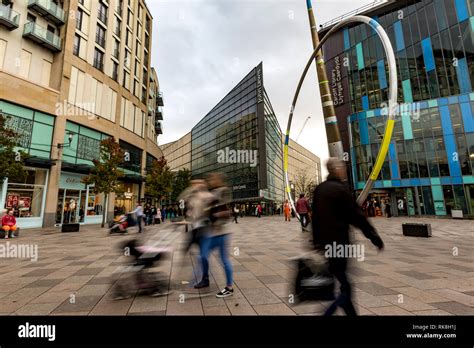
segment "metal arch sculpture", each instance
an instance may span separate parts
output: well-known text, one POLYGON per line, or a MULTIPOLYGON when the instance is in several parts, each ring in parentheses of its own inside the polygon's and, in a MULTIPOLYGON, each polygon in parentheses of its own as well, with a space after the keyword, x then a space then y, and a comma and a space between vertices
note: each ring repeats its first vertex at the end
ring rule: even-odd
POLYGON ((370 17, 360 15, 356 15, 342 21, 329 30, 327 34, 320 40, 319 44, 313 52, 304 70, 297 87, 290 110, 284 146, 284 171, 286 186, 286 192, 292 207, 298 219, 301 219, 295 208, 295 204, 291 196, 291 191, 288 174, 288 149, 290 132, 293 115, 296 103, 303 83, 307 73, 316 55, 330 35, 349 24, 355 22, 360 22, 369 25, 378 35, 382 42, 388 63, 389 69, 389 94, 388 117, 380 149, 376 159, 375 165, 361 193, 357 199, 357 202, 360 206, 365 200, 380 172, 388 152, 389 145, 391 140, 395 122, 395 112, 397 108, 397 92, 398 88, 397 71, 395 56, 392 45, 388 36, 385 31, 379 23, 370 17))

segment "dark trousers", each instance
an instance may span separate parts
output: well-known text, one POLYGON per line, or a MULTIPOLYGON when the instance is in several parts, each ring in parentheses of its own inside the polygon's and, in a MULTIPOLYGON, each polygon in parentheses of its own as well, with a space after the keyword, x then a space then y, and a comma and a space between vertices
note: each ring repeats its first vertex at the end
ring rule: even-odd
POLYGON ((330 316, 336 311, 338 306, 342 308, 345 312, 347 316, 356 316, 357 314, 351 299, 352 297, 351 284, 350 284, 346 274, 347 266, 347 259, 341 258, 337 259, 328 259, 329 263, 329 268, 331 272, 336 278, 340 284, 340 294, 336 299, 325 312, 323 316, 330 316))
POLYGON ((137 217, 138 233, 141 233, 142 231, 142 226, 143 220, 144 220, 142 216, 138 217, 137 217))
POLYGON ((298 214, 300 215, 300 220, 302 228, 308 227, 307 226, 309 222, 309 214, 307 213, 302 213, 298 214))

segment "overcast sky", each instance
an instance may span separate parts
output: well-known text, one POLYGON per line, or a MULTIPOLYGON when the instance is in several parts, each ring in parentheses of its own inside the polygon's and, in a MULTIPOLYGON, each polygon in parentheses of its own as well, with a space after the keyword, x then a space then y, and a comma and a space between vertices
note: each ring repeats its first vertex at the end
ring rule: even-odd
MULTIPOLYGON (((154 21, 152 57, 152 64, 157 70, 161 90, 164 94, 164 108, 163 135, 158 137, 161 144, 176 140, 188 132, 203 117, 254 67, 263 62, 264 84, 283 132, 285 133, 290 104, 303 69, 312 51, 312 46, 305 0, 147 0, 154 21)), ((297 141, 324 160, 328 157, 327 145, 315 68, 311 68, 296 107, 290 137, 296 139, 307 117, 311 117, 297 141)), ((372 2, 367 0, 313 0, 313 7, 318 25, 372 2)))

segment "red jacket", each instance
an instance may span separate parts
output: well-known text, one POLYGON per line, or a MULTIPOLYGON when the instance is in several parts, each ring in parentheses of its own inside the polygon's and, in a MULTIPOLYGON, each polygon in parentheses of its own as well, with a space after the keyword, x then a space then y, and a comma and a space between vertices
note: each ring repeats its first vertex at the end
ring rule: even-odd
POLYGON ((305 198, 299 198, 296 204, 296 210, 298 213, 299 214, 304 214, 308 213, 311 209, 309 205, 309 204, 305 198))
POLYGON ((16 224, 16 220, 14 216, 6 215, 4 216, 3 217, 1 223, 2 226, 15 226, 16 224))

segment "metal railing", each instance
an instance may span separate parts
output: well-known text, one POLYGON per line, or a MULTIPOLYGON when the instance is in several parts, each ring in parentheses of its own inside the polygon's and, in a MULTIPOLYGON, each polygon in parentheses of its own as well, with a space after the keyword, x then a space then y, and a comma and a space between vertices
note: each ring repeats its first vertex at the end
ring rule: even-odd
POLYGON ((65 13, 63 9, 59 6, 50 0, 29 0, 28 7, 29 7, 37 6, 45 10, 50 14, 57 18, 58 19, 62 22, 64 22, 65 17, 65 13))
POLYGON ((61 42, 62 42, 61 38, 57 35, 48 31, 46 28, 40 26, 34 22, 27 22, 24 27, 24 31, 23 35, 32 35, 40 39, 44 42, 49 44, 53 46, 59 50, 61 50, 61 42))
POLYGON ((4 19, 18 27, 19 25, 20 14, 8 6, 6 6, 0 3, 0 17, 4 19))

